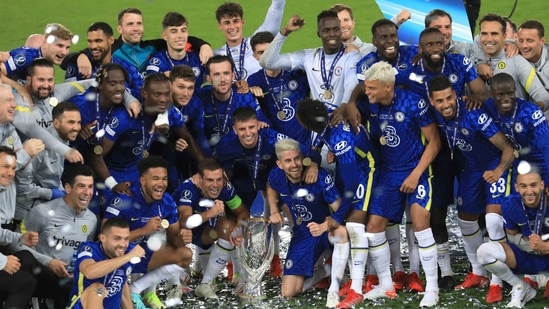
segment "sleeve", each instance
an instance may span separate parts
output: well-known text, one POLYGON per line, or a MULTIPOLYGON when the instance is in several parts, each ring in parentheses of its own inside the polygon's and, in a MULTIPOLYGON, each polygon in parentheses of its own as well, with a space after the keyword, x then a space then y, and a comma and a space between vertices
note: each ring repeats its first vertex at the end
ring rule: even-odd
POLYGON ((353 90, 358 83, 356 72, 356 67, 357 63, 360 59, 360 55, 358 51, 354 51, 348 54, 348 58, 346 64, 346 70, 344 73, 344 81, 343 86, 345 90, 344 95, 341 102, 348 102, 353 90))
POLYGON ((171 105, 169 109, 168 116, 169 114, 169 125, 170 127, 179 128, 185 127, 185 122, 182 114, 179 109, 178 109, 172 105, 171 105))
POLYGON ((191 50, 193 50, 199 52, 201 47, 204 45, 210 45, 208 42, 201 39, 197 37, 192 36, 188 36, 188 41, 191 45, 191 50))
MULTIPOLYGON (((15 180, 17 192, 18 196, 23 196, 27 199, 36 199, 36 198, 48 200, 52 198, 52 190, 48 188, 44 188, 37 184, 33 182, 33 177, 34 169, 31 161, 31 164, 29 164, 24 168, 17 171, 15 180)), ((35 159, 41 154, 40 152, 35 159)))
POLYGON ((130 129, 132 122, 127 113, 125 109, 117 109, 113 114, 109 121, 109 124, 105 128, 105 133, 104 138, 107 138, 112 141, 116 142, 120 136, 130 129))
POLYGON ((513 220, 512 211, 511 212, 513 205, 512 200, 512 196, 509 196, 509 197, 505 199, 503 203, 501 208, 504 226, 505 229, 512 230, 518 230, 519 228, 515 221, 513 220))
POLYGON ((32 248, 22 244, 18 243, 13 243, 8 246, 10 251, 15 252, 23 250, 29 251, 38 262, 42 265, 47 267, 49 264, 54 258, 45 254, 39 252, 32 248))
POLYGON ((59 84, 54 87, 54 93, 55 97, 59 100, 59 102, 65 101, 78 94, 85 92, 95 81, 94 79, 86 79, 88 80, 77 81, 73 81, 59 84))
POLYGON ((105 210, 103 217, 103 219, 107 219, 115 217, 119 217, 127 219, 126 216, 126 211, 132 208, 131 198, 120 194, 115 194, 107 204, 108 205, 105 210))
POLYGON ((39 232, 38 233, 42 232, 47 215, 41 212, 42 207, 46 207, 42 205, 37 205, 29 210, 29 211, 25 217, 21 222, 20 229, 23 234, 29 231, 39 232))
POLYGON ((340 194, 336 187, 333 179, 331 175, 325 170, 321 168, 320 170, 319 168, 319 183, 321 183, 323 187, 323 191, 322 193, 325 201, 329 204, 333 203, 334 202, 338 199, 340 198, 340 194))
POLYGON ((161 61, 157 54, 154 54, 148 61, 146 68, 146 75, 147 75, 160 72, 160 63, 161 61))
POLYGON ((460 71, 464 72, 465 80, 468 84, 469 83, 478 78, 479 78, 477 71, 471 60, 465 56, 458 54, 461 67, 460 71))
POLYGON ((21 47, 10 51, 10 56, 6 62, 4 62, 6 69, 7 76, 10 76, 15 73, 19 73, 20 76, 26 76, 27 74, 26 69, 31 61, 34 60, 30 56, 29 49, 27 48, 21 47))
POLYGON ((531 99, 537 102, 543 102, 546 110, 549 108, 549 92, 545 88, 537 75, 534 67, 525 59, 522 56, 518 55, 513 58, 517 64, 515 68, 518 74, 517 75, 516 82, 520 83, 531 99))
POLYGON ((224 198, 225 202, 226 205, 232 210, 236 209, 237 208, 242 204, 242 200, 241 199, 236 193, 236 192, 235 188, 229 180, 226 185, 222 190, 226 192, 223 192, 226 197, 224 198))
POLYGON ((417 110, 410 112, 414 115, 417 115, 418 123, 420 127, 425 127, 429 125, 434 122, 435 122, 430 105, 426 100, 419 96, 411 92, 407 92, 414 98, 410 101, 415 104, 414 109, 417 110))
POLYGON ((368 54, 361 59, 359 61, 356 66, 356 77, 358 81, 364 81, 365 77, 363 73, 374 64, 378 62, 376 55, 376 51, 368 54))
POLYGON ((279 29, 281 24, 284 12, 285 4, 285 0, 272 0, 271 4, 266 13, 263 24, 253 33, 255 33, 263 31, 267 31, 275 35, 279 29))
POLYGON ((478 35, 477 34, 474 38, 473 43, 473 49, 472 54, 473 59, 471 59, 475 65, 477 65, 483 63, 488 63, 487 58, 481 46, 480 40, 478 35))
POLYGON ((477 113, 476 121, 475 126, 476 124, 476 129, 484 136, 488 139, 489 139, 495 135, 500 131, 496 124, 495 124, 493 120, 487 113, 483 112, 478 112, 480 113, 477 113))
MULTIPOLYGON (((265 51, 260 60, 260 64, 263 68, 267 69, 278 70, 276 69, 285 70, 294 70, 299 68, 292 66, 292 60, 289 54, 280 54, 282 46, 285 41, 287 37, 278 32, 268 48, 265 51)), ((299 69, 303 69, 301 66, 299 69)))
POLYGON ((0 243, 8 244, 10 243, 14 243, 18 242, 22 234, 17 232, 14 232, 10 230, 0 227, 0 243))
POLYGON ((528 118, 528 122, 524 126, 531 128, 534 132, 534 139, 532 143, 539 152, 543 155, 546 166, 549 166, 549 125, 543 112, 537 106, 533 106, 533 111, 528 118))
POLYGON ((7 264, 7 256, 3 255, 5 254, 0 253, 0 270, 3 270, 7 264))
POLYGON ((173 193, 172 196, 177 206, 185 206, 192 207, 193 201, 193 193, 192 186, 194 186, 189 178, 181 183, 173 193))
POLYGON ((360 183, 360 178, 356 166, 356 158, 354 152, 354 143, 351 134, 338 134, 335 138, 331 138, 332 141, 338 141, 332 149, 342 149, 338 152, 333 152, 337 159, 337 167, 339 175, 345 175, 343 182, 343 195, 341 204, 337 211, 332 214, 334 220, 341 224, 345 218, 347 214, 352 208, 352 203, 357 189, 360 183))
MULTIPOLYGON (((16 128, 29 137, 41 139, 47 148, 59 154, 63 155, 72 148, 61 142, 55 137, 43 128, 41 126, 35 125, 27 112, 16 111, 13 122, 16 128)), ((18 162, 19 160, 19 151, 18 153, 18 162)))
MULTIPOLYGON (((143 86, 143 80, 141 76, 135 67, 127 63, 124 63, 123 66, 128 74, 129 78, 127 82, 127 87, 134 98, 133 100, 140 97, 140 93, 141 89, 143 86)), ((130 100, 127 102, 131 102, 130 97, 126 97, 124 98, 130 100)))
POLYGON ((78 58, 80 54, 85 53, 89 50, 87 49, 85 49, 80 51, 71 53, 69 54, 65 57, 60 65, 60 68, 64 70, 67 70, 69 65, 77 62, 77 58, 78 58))
POLYGON ((168 212, 166 216, 164 213, 162 214, 164 218, 168 220, 170 224, 174 224, 174 223, 178 222, 179 218, 178 217, 178 213, 177 206, 174 200, 171 195, 167 194, 165 194, 164 198, 165 208, 168 212))
POLYGON ((77 81, 79 76, 78 77, 79 73, 77 65, 75 62, 74 62, 67 64, 65 75, 65 82, 68 82, 77 81))

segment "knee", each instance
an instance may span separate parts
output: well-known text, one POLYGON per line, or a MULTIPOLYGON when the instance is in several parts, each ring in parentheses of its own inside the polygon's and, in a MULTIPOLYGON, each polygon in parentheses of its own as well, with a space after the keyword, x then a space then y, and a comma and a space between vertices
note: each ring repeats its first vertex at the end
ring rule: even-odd
POLYGON ((505 254, 501 244, 497 242, 490 242, 484 243, 477 249, 477 257, 479 262, 484 265, 492 263, 496 260, 505 261, 505 254), (501 256, 501 252, 503 252, 503 256, 501 256))

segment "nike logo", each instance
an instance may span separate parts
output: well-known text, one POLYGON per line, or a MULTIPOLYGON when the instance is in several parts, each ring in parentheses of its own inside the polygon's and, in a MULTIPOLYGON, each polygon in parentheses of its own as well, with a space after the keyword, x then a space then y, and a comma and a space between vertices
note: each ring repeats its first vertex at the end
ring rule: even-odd
POLYGON ((492 194, 492 198, 497 198, 502 195, 500 194, 492 194))
POLYGON ((132 221, 136 221, 142 219, 140 218, 133 218, 133 217, 129 219, 132 221))
POLYGON ((517 224, 519 227, 522 226, 526 225, 526 223, 517 223, 517 224))
POLYGON ((54 227, 59 227, 62 225, 60 224, 54 224, 54 227))
POLYGON ((56 158, 55 160, 50 161, 50 164, 52 164, 56 162, 57 162, 56 158))
POLYGON ((281 192, 280 196, 282 197, 283 196, 288 196, 288 194, 283 194, 281 192))

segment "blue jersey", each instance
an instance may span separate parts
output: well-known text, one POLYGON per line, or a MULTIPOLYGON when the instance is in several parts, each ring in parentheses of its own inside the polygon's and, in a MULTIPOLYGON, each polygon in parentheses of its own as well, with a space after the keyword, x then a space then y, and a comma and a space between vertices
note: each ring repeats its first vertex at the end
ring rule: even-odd
POLYGON ((27 69, 32 61, 35 59, 43 57, 42 53, 40 48, 21 47, 12 50, 9 52, 10 56, 6 62, 4 62, 7 72, 7 76, 11 79, 16 81, 20 80, 25 81, 27 76, 27 69))
POLYGON ((482 171, 493 169, 499 164, 501 157, 501 152, 489 139, 499 132, 499 128, 494 122, 492 118, 482 109, 478 109, 470 111, 466 109, 466 102, 458 98, 457 105, 457 112, 455 118, 451 120, 445 120, 440 113, 436 112, 437 123, 441 126, 444 133, 450 149, 453 151, 459 150, 463 155, 465 159, 465 169, 469 170, 482 171))
POLYGON ((103 138, 111 140, 114 144, 110 152, 104 158, 106 164, 109 169, 125 169, 136 165, 142 159, 143 150, 147 150, 156 135, 154 132, 152 135, 150 131, 155 120, 141 114, 137 119, 130 117, 125 109, 119 108, 112 112, 112 116, 108 119, 108 124, 105 129, 105 134, 103 138))
POLYGON ((453 88, 458 96, 464 95, 466 85, 479 77, 472 62, 466 57, 460 54, 446 54, 443 59, 442 67, 440 71, 434 72, 429 71, 424 68, 423 58, 420 60, 418 64, 414 65, 410 62, 407 70, 399 70, 396 79, 397 80, 396 85, 402 85, 406 88, 420 95, 427 100, 429 99, 428 88, 428 83, 433 77, 441 74, 447 76, 451 83, 453 88))
POLYGON ((173 59, 169 54, 167 50, 159 51, 151 56, 146 67, 146 73, 147 75, 160 72, 161 73, 169 72, 174 66, 179 65, 186 65, 190 67, 195 75, 196 79, 195 84, 195 88, 199 89, 203 82, 203 73, 205 70, 201 63, 198 52, 187 52, 184 58, 179 60, 173 59))
POLYGON ((494 102, 493 98, 489 98, 483 106, 498 125, 500 129, 507 137, 515 149, 519 151, 519 160, 515 160, 516 163, 523 160, 536 164, 544 171, 549 165, 549 125, 543 112, 536 104, 516 97, 516 106, 514 111, 509 115, 500 115, 494 102))
MULTIPOLYGON (((92 279, 87 278, 79 271, 80 263, 88 259, 92 259, 96 262, 99 262, 110 259, 104 252, 100 243, 98 242, 87 241, 82 243, 75 254, 76 258, 72 290, 70 294, 70 303, 76 302, 87 287, 94 283, 99 283, 104 285, 108 294, 103 300, 103 307, 106 309, 116 309, 121 308, 122 294, 123 288, 127 281, 128 277, 132 271, 132 264, 129 262, 121 266, 103 277, 92 279)), ((130 243, 127 248, 125 254, 131 251, 135 245, 130 243)))
MULTIPOLYGON (((159 217, 168 221, 170 225, 178 222, 178 214, 176 205, 174 200, 170 194, 164 192, 162 199, 151 203, 147 203, 144 198, 141 188, 131 188, 132 197, 124 194, 114 194, 108 203, 104 216, 105 219, 116 217, 124 218, 128 223, 131 231, 144 227, 151 218, 155 217, 159 217)), ((144 236, 134 241, 139 243, 144 242, 148 239, 148 236, 144 236)))
POLYGON ((214 98, 212 86, 205 86, 199 90, 198 95, 203 104, 204 110, 204 121, 206 138, 210 139, 215 134, 224 135, 232 131, 233 122, 232 121, 232 115, 236 109, 243 107, 249 107, 255 109, 257 113, 257 119, 261 121, 268 122, 263 114, 257 101, 251 93, 241 94, 237 93, 236 88, 233 87, 231 96, 228 100, 221 102, 214 98))
POLYGON ((416 167, 425 149, 425 142, 422 136, 421 128, 429 125, 434 122, 433 117, 429 108, 429 103, 418 95, 412 92, 396 88, 395 90, 393 101, 388 107, 377 103, 369 105, 372 137, 384 142, 386 144, 381 146, 381 162, 380 171, 399 172, 411 171, 416 167))
POLYGON ((302 183, 296 184, 288 180, 283 170, 275 166, 271 171, 268 178, 269 184, 278 194, 283 203, 287 205, 291 214, 294 223, 293 230, 293 237, 300 238, 304 236, 312 236, 306 225, 310 222, 323 223, 326 217, 331 215, 331 210, 329 205, 337 200, 340 196, 339 192, 336 188, 333 180, 329 173, 320 167, 318 174, 318 182, 311 184, 302 183), (305 196, 299 196, 297 191, 305 189, 307 193, 305 196))
MULTIPOLYGON (((399 84, 400 82, 400 78, 404 78, 404 74, 399 73, 408 71, 413 58, 418 54, 418 47, 413 45, 404 45, 398 47, 398 54, 397 58, 392 60, 393 61, 388 61, 391 64, 395 70, 396 76, 397 80, 396 83, 399 84)), ((372 52, 366 55, 358 62, 356 67, 357 73, 357 79, 360 81, 364 81, 364 77, 363 73, 374 64, 380 61, 387 61, 376 51, 377 52, 372 52)))
POLYGON ((204 155, 209 155, 211 152, 204 130, 204 108, 202 103, 200 99, 197 95, 193 95, 187 105, 179 107, 179 109, 183 117, 185 123, 190 133, 197 142, 202 151, 204 155))
MULTIPOLYGON (((193 184, 190 178, 181 183, 174 192, 172 196, 178 206, 187 206, 192 207, 194 214, 202 213, 210 209, 210 207, 205 207, 200 205, 200 201, 206 199, 202 193, 200 188, 193 184)), ((223 201, 232 211, 241 205, 241 199, 236 193, 235 189, 231 182, 227 180, 227 182, 216 199, 223 201)))
POLYGON ((296 115, 296 110, 297 102, 305 98, 309 97, 310 90, 306 74, 303 70, 286 71, 282 70, 277 77, 271 77, 266 74, 264 68, 249 77, 247 81, 250 87, 256 86, 261 88, 264 94, 264 98, 258 98, 262 111, 270 121, 274 129, 279 132, 285 134, 303 144, 309 144, 311 133, 302 126, 298 121, 296 115))
POLYGON ((324 131, 317 138, 321 139, 337 159, 335 175, 336 184, 341 192, 344 192, 340 208, 334 215, 334 219, 341 223, 347 214, 352 208, 353 202, 362 200, 364 196, 365 186, 369 178, 368 176, 375 169, 375 157, 378 157, 373 152, 373 148, 366 131, 362 127, 358 134, 353 133, 349 125, 340 123, 335 127, 331 127, 327 126, 324 131), (359 191, 362 185, 362 193, 359 191))
MULTIPOLYGON (((533 230, 535 226, 536 219, 539 208, 532 208, 524 206, 521 196, 517 193, 507 196, 501 206, 502 215, 504 220, 504 228, 511 230, 517 230, 524 235, 522 236, 528 237, 534 232, 533 230)), ((540 236, 549 232, 549 206, 543 215, 541 232, 540 236)))
MULTIPOLYGON (((143 86, 143 80, 141 76, 135 67, 129 63, 123 60, 119 59, 115 57, 111 57, 111 63, 115 63, 120 65, 127 73, 129 78, 126 82, 126 90, 134 97, 138 100, 142 99, 140 91, 143 86)), ((67 65, 65 76, 65 82, 81 80, 85 78, 80 74, 75 58, 75 60, 67 65)), ((96 78, 97 71, 101 66, 102 64, 94 62, 93 58, 89 52, 85 53, 92 65, 92 74, 90 78, 96 78)))

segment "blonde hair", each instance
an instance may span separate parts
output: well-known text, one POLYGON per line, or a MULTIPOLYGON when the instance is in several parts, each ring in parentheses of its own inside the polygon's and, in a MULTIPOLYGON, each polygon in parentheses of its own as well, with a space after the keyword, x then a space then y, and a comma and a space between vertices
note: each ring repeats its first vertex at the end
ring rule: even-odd
POLYGON ((300 152, 300 148, 299 144, 296 140, 289 138, 278 140, 275 145, 275 150, 277 158, 280 159, 281 156, 284 151, 295 150, 299 152, 300 152))
POLYGON ((365 80, 376 80, 385 83, 394 84, 395 80, 395 74, 392 66, 388 63, 384 61, 380 61, 372 65, 372 66, 363 72, 365 80))
POLYGON ((61 40, 72 40, 73 36, 73 33, 67 28, 61 24, 57 23, 51 23, 46 25, 44 37, 46 40, 49 36, 53 36, 61 40))

